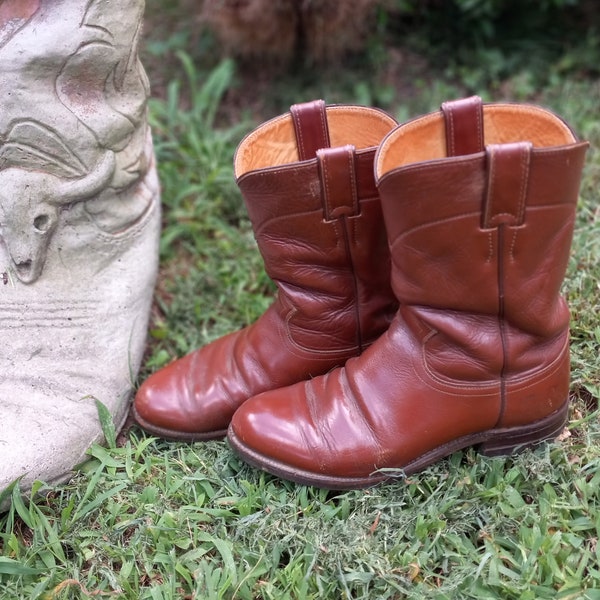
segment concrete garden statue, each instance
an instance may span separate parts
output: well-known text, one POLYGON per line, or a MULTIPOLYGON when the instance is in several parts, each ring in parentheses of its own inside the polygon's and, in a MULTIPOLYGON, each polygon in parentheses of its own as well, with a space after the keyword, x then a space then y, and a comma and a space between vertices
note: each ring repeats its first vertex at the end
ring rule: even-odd
POLYGON ((137 53, 144 3, 139 0, 11 0, 0 1, 0 223, 0 492, 16 480, 26 493, 37 478, 52 484, 67 479, 73 467, 85 458, 89 445, 102 439, 98 402, 106 407, 118 429, 127 414, 131 392, 142 357, 156 271, 160 214, 158 187, 146 114, 148 83, 137 53))

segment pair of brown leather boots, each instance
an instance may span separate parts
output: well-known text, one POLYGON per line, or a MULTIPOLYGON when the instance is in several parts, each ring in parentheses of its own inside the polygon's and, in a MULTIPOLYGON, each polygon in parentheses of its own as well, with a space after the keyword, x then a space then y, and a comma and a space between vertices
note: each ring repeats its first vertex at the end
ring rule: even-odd
POLYGON ((558 116, 531 105, 484 104, 476 97, 445 103, 439 111, 402 124, 378 109, 354 106, 326 106, 320 101, 292 106, 291 111, 260 126, 242 141, 234 158, 235 172, 267 271, 279 288, 275 301, 256 323, 203 347, 152 375, 139 389, 133 411, 141 427, 164 438, 192 441, 226 437, 245 461, 289 480, 332 489, 360 488, 421 469, 459 449, 474 446, 487 455, 503 454, 559 435, 568 417, 569 370, 569 311, 560 291, 569 256, 580 178, 587 147, 558 116))

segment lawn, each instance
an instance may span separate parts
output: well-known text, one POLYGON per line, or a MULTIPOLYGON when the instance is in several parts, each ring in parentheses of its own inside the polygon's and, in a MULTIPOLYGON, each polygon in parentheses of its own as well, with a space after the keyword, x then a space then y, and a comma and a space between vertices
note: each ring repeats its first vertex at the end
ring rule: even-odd
POLYGON ((261 121, 285 110, 290 103, 324 96, 328 101, 377 104, 401 120, 437 109, 442 101, 477 92, 487 100, 534 102, 556 110, 590 145, 583 179, 572 255, 564 288, 572 313, 572 405, 569 425, 559 441, 509 458, 483 458, 472 450, 462 451, 410 478, 363 491, 334 493, 282 481, 244 465, 223 442, 173 444, 148 436, 134 426, 120 434, 105 421, 107 447, 95 446, 69 483, 42 491, 28 503, 15 494, 10 509, 0 516, 0 597, 10 600, 124 599, 128 600, 271 599, 520 599, 600 599, 600 426, 598 408, 600 389, 600 212, 600 83, 588 64, 600 64, 597 40, 588 37, 559 59, 550 56, 544 65, 515 67, 505 54, 498 59, 509 73, 488 70, 489 52, 478 57, 482 64, 452 64, 436 69, 416 51, 375 45, 363 62, 353 59, 338 78, 339 68, 255 75, 241 63, 221 57, 210 62, 215 42, 195 32, 173 2, 148 1, 149 13, 164 10, 165 20, 149 18, 144 58, 156 91, 149 107, 165 204, 161 265, 145 363, 140 378, 186 352, 256 319, 272 300, 273 287, 264 272, 232 171, 233 152, 241 137, 261 121))

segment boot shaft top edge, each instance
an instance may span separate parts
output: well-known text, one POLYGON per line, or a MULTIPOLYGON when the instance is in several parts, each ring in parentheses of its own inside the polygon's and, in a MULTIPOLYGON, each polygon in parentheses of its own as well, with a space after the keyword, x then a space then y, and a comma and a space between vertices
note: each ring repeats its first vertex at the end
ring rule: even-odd
POLYGON ((237 182, 246 206, 255 233, 259 232, 274 219, 282 219, 312 213, 316 223, 322 220, 327 221, 345 215, 359 215, 364 201, 375 200, 379 205, 379 195, 375 181, 373 167, 375 149, 355 150, 349 146, 322 150, 318 158, 293 164, 253 171, 245 174, 237 182), (331 163, 327 158, 333 154, 346 154, 347 168, 343 170, 346 174, 341 180, 337 171, 326 178, 323 167, 331 163), (340 210, 342 206, 353 207, 350 211, 340 210), (344 192, 348 192, 348 198, 344 197, 344 192))
MULTIPOLYGON (((481 128, 483 145, 481 149, 490 144, 504 144, 522 142, 530 142, 536 150, 567 146, 575 144, 579 141, 572 129, 559 117, 549 110, 534 105, 504 104, 483 104, 481 128)), ((375 160, 376 177, 378 181, 390 171, 410 165, 454 157, 467 156, 469 154, 452 153, 448 150, 455 145, 461 146, 461 139, 447 140, 450 130, 448 115, 457 113, 446 109, 414 119, 398 126, 384 138, 379 147, 375 160)), ((472 111, 473 118, 477 115, 477 111, 472 111)), ((462 147, 470 147, 465 142, 462 147)))
MULTIPOLYGON (((303 162, 297 135, 298 119, 294 119, 291 111, 264 123, 245 136, 238 146, 234 158, 234 172, 237 180, 247 174, 264 169, 303 162)), ((373 148, 379 145, 382 139, 397 125, 397 121, 383 110, 355 105, 330 105, 325 107, 326 122, 330 147, 353 145, 358 150, 373 148)))

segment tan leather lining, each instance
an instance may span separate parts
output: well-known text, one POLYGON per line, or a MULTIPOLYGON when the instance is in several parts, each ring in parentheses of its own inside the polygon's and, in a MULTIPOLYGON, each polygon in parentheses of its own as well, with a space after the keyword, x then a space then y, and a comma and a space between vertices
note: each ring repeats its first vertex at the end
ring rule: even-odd
MULTIPOLYGON (((545 147, 560 146, 577 142, 576 138, 567 125, 551 112, 536 106, 526 105, 497 104, 484 106, 484 145, 528 141, 535 147, 545 147)), ((378 156, 376 171, 378 177, 390 170, 407 164, 445 158, 446 151, 445 127, 442 113, 438 112, 420 118, 400 126, 385 141, 378 156)))
MULTIPOLYGON (((299 160, 294 130, 291 117, 288 113, 269 121, 247 136, 241 143, 236 153, 234 167, 236 179, 250 171, 293 163, 299 160)), ((397 125, 393 118, 381 111, 365 107, 353 106, 329 106, 327 110, 328 124, 332 147, 352 145, 359 149, 377 146, 386 134, 397 125)))

